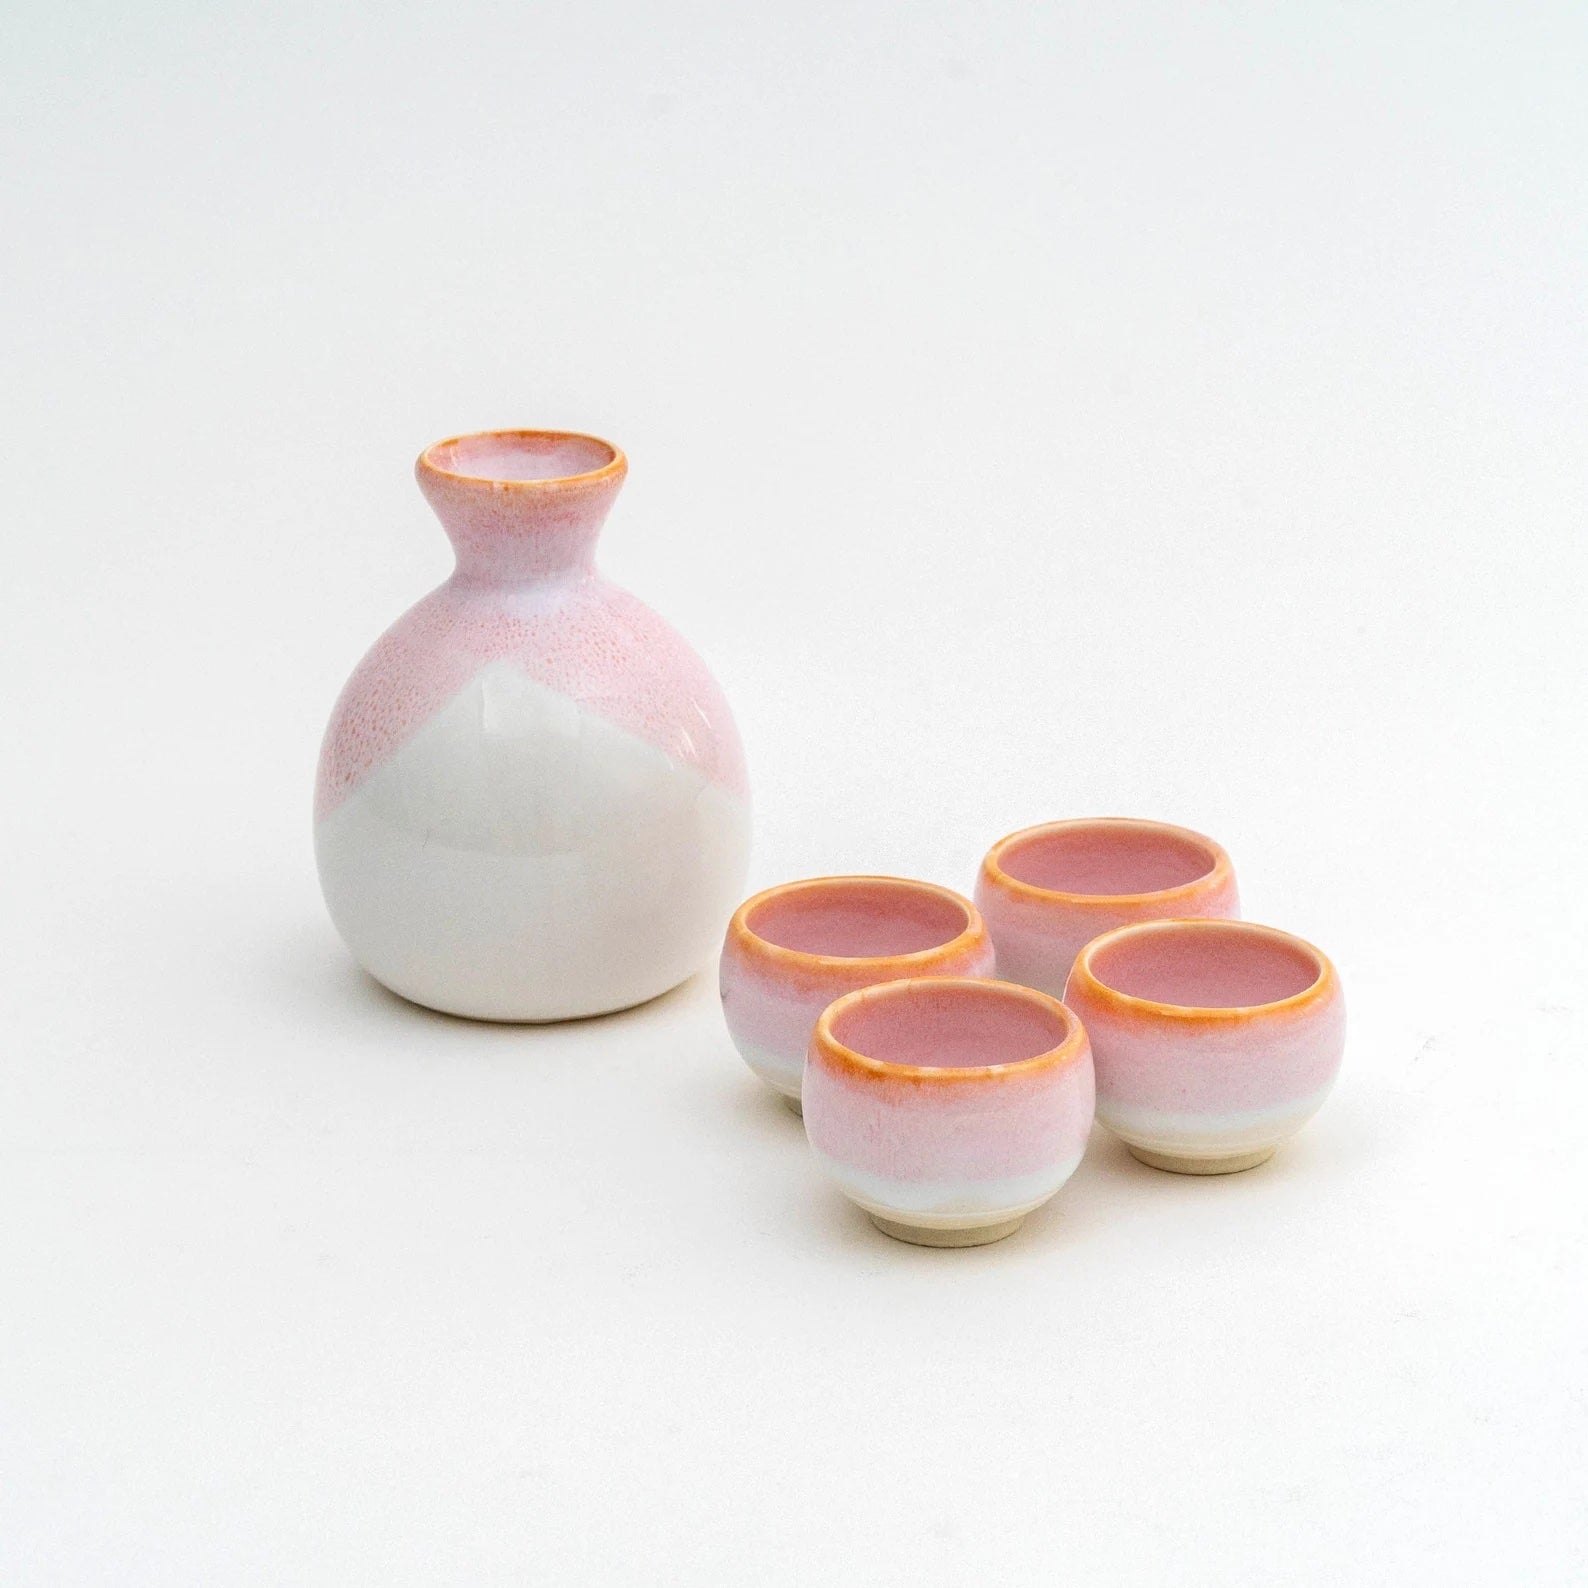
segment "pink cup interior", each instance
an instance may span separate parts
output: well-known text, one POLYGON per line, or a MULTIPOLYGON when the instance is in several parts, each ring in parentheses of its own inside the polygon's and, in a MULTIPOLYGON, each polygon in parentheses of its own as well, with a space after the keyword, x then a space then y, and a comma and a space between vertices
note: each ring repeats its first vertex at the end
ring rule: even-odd
POLYGON ((745 920, 748 929, 764 941, 795 952, 846 958, 888 957, 919 952, 948 944, 966 931, 970 920, 965 906, 938 892, 901 881, 834 878, 778 893, 754 907, 745 920))
POLYGON ((1063 893, 1094 896, 1135 895, 1179 887, 1209 874, 1217 862, 1217 853, 1205 842, 1164 830, 1123 823, 1098 822, 1063 827, 1030 835, 1007 846, 996 860, 1006 875, 1030 886, 1063 893))
POLYGON ((836 1041, 854 1052, 885 1063, 936 1068, 965 1068, 1021 1062, 1055 1050, 1070 1036, 1070 1023, 1063 1013, 991 983, 935 982, 895 983, 858 1000, 837 1015, 828 1029, 836 1041))
POLYGON ((1320 957, 1297 942, 1234 922, 1190 920, 1128 932, 1092 951, 1087 960, 1092 974, 1101 984, 1126 995, 1169 1005, 1197 1008, 1242 1008, 1278 1002, 1307 991, 1324 972, 1320 957))
POLYGON ((558 433, 509 432, 466 436, 432 446, 425 457, 433 468, 456 475, 492 481, 522 483, 562 479, 598 471, 613 462, 616 455, 613 447, 593 437, 558 433))

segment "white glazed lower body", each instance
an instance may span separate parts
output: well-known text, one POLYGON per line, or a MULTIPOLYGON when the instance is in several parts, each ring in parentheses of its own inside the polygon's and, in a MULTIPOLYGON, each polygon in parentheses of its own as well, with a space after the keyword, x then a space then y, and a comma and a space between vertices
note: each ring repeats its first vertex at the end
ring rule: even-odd
POLYGON ((743 886, 749 847, 749 808, 695 771, 502 663, 483 671, 315 828, 321 883, 332 918, 355 956, 374 978, 407 999, 452 1014, 502 1021, 549 1021, 606 1013, 654 998, 692 975, 714 950, 743 886))
POLYGON ((905 1181, 886 1178, 837 1162, 813 1147, 812 1151, 824 1173, 888 1235, 920 1245, 961 1246, 990 1243, 1015 1232, 1025 1217, 1051 1199, 1079 1166, 1081 1154, 1062 1164, 1023 1176, 973 1181, 905 1181))
POLYGON ((1269 1109, 1206 1115, 1169 1112, 1122 1105, 1098 1093, 1096 1118, 1122 1139, 1135 1157, 1151 1166, 1181 1173, 1216 1174, 1236 1172, 1265 1162, 1283 1141, 1296 1133, 1321 1107, 1329 1091, 1327 1087, 1309 1097, 1269 1109))
POLYGON ((805 1055, 803 1051, 793 1058, 761 1045, 743 1039, 729 1031, 736 1049, 756 1076, 777 1092, 793 1111, 799 1113, 805 1055))

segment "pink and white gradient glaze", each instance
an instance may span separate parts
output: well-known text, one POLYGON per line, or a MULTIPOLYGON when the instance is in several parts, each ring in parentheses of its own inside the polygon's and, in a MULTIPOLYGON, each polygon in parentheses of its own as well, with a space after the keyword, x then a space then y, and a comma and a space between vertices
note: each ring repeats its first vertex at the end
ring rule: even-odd
POLYGON ((1229 1173, 1262 1162, 1319 1109, 1335 1079, 1344 1053, 1345 1011, 1339 980, 1329 960, 1311 944, 1277 929, 1239 921, 1173 920, 1140 924, 1105 934, 1082 949, 1070 977, 1065 1000, 1088 1029, 1097 1068, 1097 1115, 1145 1163, 1186 1173, 1229 1173))
POLYGON ((1094 1112, 1094 1076, 1087 1034, 1071 1011, 1048 995, 1000 981, 932 978, 898 981, 847 994, 823 1012, 813 1033, 804 1076, 805 1126, 810 1145, 825 1173, 887 1233, 920 1245, 973 1245, 1005 1237, 1067 1181, 1083 1157, 1094 1112))
POLYGON ((422 453, 415 474, 456 551, 454 575, 397 621, 359 664, 335 706, 322 749, 315 798, 317 860, 329 910, 351 949, 370 973, 406 998, 453 1013, 500 1020, 547 1020, 600 1013, 655 997, 697 969, 739 892, 748 858, 749 814, 743 755, 730 711, 704 664, 663 620, 594 569, 596 538, 627 472, 623 454, 604 440, 561 432, 510 431, 452 438, 422 453))
POLYGON ((981 977, 993 974, 993 949, 984 924, 968 899, 934 884, 892 877, 842 876, 801 880, 765 890, 743 903, 728 925, 719 968, 720 993, 730 1037, 750 1068, 797 1109, 807 1048, 818 1016, 835 999, 856 989, 891 980, 932 975, 981 977))
POLYGON ((1192 830, 1163 823, 1127 818, 1088 818, 1043 824, 1013 833, 995 844, 982 863, 974 895, 995 943, 999 976, 1062 997, 1075 958, 1090 939, 1121 926, 1155 918, 1239 918, 1240 908, 1233 868, 1222 847, 1192 830))

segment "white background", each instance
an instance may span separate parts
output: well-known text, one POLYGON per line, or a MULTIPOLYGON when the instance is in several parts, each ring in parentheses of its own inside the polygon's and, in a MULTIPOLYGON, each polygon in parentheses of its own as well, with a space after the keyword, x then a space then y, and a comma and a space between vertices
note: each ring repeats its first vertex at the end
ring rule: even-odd
POLYGON ((8 852, 0 894, 0 1581, 31 1584, 555 1584, 1568 1583, 1588 1577, 1584 672, 1588 395, 1588 16, 1579 5, 569 6, 46 6, 8 6, 0 62, 0 299, 8 852), (1353 1018, 1345 1071, 1327 1110, 1266 1169, 1202 1183, 1145 1170, 1100 1131, 1078 1176, 1015 1240, 976 1252, 926 1252, 885 1241, 814 1175, 797 1122, 751 1080, 724 1036, 711 971, 640 1012, 559 1029, 484 1028, 407 1008, 360 976, 323 915, 308 842, 312 771, 330 702, 365 646, 450 567, 445 541, 411 483, 412 456, 442 434, 507 424, 589 428, 628 450, 632 477, 603 537, 604 568, 672 619, 709 659, 740 715, 758 806, 753 883, 862 868, 968 885, 989 842, 1038 819, 1121 812, 1189 823, 1231 850, 1250 917, 1299 930, 1338 959, 1353 1018))

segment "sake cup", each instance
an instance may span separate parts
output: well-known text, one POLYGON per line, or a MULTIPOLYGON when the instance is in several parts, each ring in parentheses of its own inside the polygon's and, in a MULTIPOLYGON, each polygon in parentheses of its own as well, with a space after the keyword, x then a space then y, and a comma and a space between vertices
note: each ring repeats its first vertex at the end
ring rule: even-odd
POLYGON ((1319 1109, 1334 1081, 1344 1052, 1345 1012, 1340 982, 1330 961, 1310 943, 1275 928, 1237 921, 1171 920, 1129 926, 1100 936, 1081 950, 1069 979, 1066 1000, 1087 1029, 1096 1064, 1097 1116, 1145 1164, 1183 1174, 1219 1174, 1243 1170, 1264 1162, 1319 1109))
POLYGON ((729 923, 720 963, 719 982, 725 1020, 735 1046, 750 1068, 799 1113, 803 1063, 818 1014, 839 996, 859 988, 907 977, 993 975, 993 948, 982 918, 971 902, 951 890, 929 883, 884 876, 834 876, 791 882, 761 892, 742 904, 729 923))
POLYGON ((1094 1080, 1087 1035, 1074 1015, 1059 1001, 1030 989, 990 980, 910 979, 849 993, 825 1009, 815 1026, 804 1074, 805 1129, 820 1168, 889 1236, 924 1246, 972 1246, 1003 1239, 1062 1186, 1082 1159, 1094 1113, 1094 1080))
POLYGON ((1193 917, 1236 918, 1241 911, 1230 858, 1217 843, 1188 829, 1152 821, 1121 818, 1095 818, 1050 823, 1017 831, 993 846, 983 861, 974 895, 995 944, 998 976, 1062 997, 1075 958, 1089 940, 1111 929, 1144 920, 1193 917))

